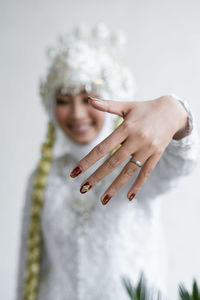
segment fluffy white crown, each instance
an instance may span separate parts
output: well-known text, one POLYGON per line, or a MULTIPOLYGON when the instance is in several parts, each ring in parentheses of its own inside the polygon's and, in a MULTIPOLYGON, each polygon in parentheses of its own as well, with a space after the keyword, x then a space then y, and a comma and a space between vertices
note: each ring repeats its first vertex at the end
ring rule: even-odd
POLYGON ((40 93, 44 105, 47 111, 52 115, 52 105, 55 100, 55 92, 59 89, 63 94, 68 93, 74 94, 80 92, 84 87, 87 92, 95 92, 101 96, 108 99, 112 97, 114 99, 127 100, 133 97, 135 90, 135 81, 131 71, 128 67, 121 64, 119 60, 122 52, 122 48, 126 43, 126 39, 124 35, 121 31, 114 33, 110 32, 104 24, 100 23, 93 27, 83 24, 76 27, 72 33, 58 39, 58 44, 56 48, 52 48, 48 50, 48 56, 50 60, 50 66, 46 78, 41 81, 40 86, 40 93))

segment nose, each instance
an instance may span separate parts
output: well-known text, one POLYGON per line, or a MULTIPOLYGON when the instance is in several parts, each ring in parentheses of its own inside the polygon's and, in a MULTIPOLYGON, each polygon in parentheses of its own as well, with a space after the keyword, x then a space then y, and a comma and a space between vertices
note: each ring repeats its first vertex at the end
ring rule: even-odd
POLYGON ((81 119, 87 116, 87 110, 85 105, 78 101, 74 101, 73 105, 72 106, 72 117, 75 119, 81 119))

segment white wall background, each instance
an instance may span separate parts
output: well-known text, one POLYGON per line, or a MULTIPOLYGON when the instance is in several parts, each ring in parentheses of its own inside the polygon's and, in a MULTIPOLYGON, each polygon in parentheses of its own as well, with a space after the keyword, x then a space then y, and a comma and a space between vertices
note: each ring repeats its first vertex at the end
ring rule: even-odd
MULTIPOLYGON (((0 127, 1 139, 0 156, 1 160, 0 169, 0 234, 1 238, 0 255, 0 299, 14 300, 21 216, 21 212, 27 176, 35 165, 39 157, 39 147, 44 137, 46 126, 46 118, 40 103, 38 92, 38 78, 44 73, 47 62, 44 51, 48 45, 54 45, 57 34, 68 32, 76 23, 88 21, 91 25, 101 20, 106 22, 110 28, 124 29, 130 41, 127 51, 127 58, 133 68, 137 82, 137 89, 136 99, 151 99, 164 94, 173 92, 187 99, 196 115, 198 128, 199 128, 200 96, 199 84, 200 68, 200 1, 188 0, 168 0, 164 1, 132 0, 71 1, 57 0, 24 0, 18 1, 0 0, 0 28, 1 32, 0 63, 0 102, 0 127)), ((165 196, 162 215, 169 254, 169 261, 168 292, 170 299, 176 299, 178 281, 183 281, 190 287, 193 277, 200 278, 200 244, 199 239, 200 217, 200 193, 198 187, 198 178, 200 174, 200 169, 198 165, 194 172, 182 181, 176 190, 165 196)))

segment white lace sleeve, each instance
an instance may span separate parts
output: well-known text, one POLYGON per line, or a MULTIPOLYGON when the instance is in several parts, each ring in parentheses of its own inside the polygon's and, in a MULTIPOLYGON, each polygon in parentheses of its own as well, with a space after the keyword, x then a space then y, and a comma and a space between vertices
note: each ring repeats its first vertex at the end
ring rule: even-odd
POLYGON ((164 152, 156 166, 152 172, 144 185, 138 193, 138 198, 142 198, 144 200, 148 200, 154 198, 160 194, 167 192, 172 188, 176 187, 181 177, 189 174, 195 167, 198 164, 200 156, 200 141, 197 129, 196 121, 187 101, 180 98, 172 93, 172 96, 178 100, 182 104, 186 110, 188 114, 188 135, 179 140, 172 139, 166 148, 164 152))
POLYGON ((33 171, 29 177, 27 183, 25 198, 25 201, 23 207, 21 225, 20 245, 19 250, 18 261, 18 265, 16 283, 16 295, 15 299, 18 300, 22 300, 23 292, 24 273, 26 261, 26 246, 28 230, 29 218, 31 203, 31 195, 33 183, 33 179, 35 175, 35 171, 33 171))

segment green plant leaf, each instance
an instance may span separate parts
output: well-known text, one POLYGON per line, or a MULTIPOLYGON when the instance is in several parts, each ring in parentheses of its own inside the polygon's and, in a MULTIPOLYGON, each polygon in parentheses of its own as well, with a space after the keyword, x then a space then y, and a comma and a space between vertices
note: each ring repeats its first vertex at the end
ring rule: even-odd
POLYGON ((155 290, 151 290, 147 288, 147 284, 145 278, 142 273, 140 276, 140 277, 136 286, 133 286, 128 278, 122 277, 122 280, 125 287, 131 300, 161 300, 161 296, 160 292, 155 290))
POLYGON ((189 292, 188 292, 183 284, 180 284, 179 287, 179 299, 182 300, 191 300, 190 297, 189 292))
POLYGON ((194 280, 193 283, 192 300, 200 300, 200 292, 198 288, 196 280, 194 280))

